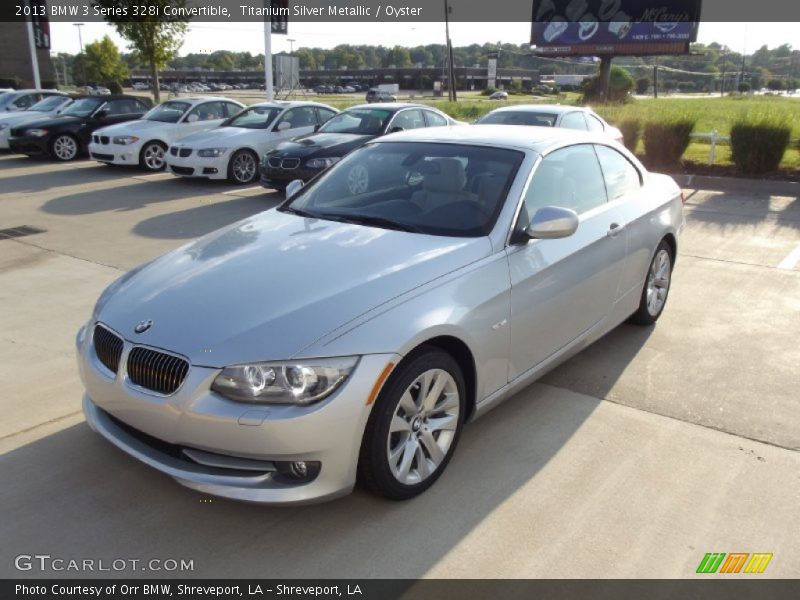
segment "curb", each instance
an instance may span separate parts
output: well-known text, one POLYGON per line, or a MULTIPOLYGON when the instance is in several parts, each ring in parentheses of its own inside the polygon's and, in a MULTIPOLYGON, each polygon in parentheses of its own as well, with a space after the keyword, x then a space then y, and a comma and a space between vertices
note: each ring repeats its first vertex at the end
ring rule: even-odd
POLYGON ((742 193, 767 194, 800 197, 800 183, 796 182, 762 179, 752 179, 733 177, 726 177, 686 174, 677 174, 672 176, 681 188, 727 191, 736 191, 742 193))

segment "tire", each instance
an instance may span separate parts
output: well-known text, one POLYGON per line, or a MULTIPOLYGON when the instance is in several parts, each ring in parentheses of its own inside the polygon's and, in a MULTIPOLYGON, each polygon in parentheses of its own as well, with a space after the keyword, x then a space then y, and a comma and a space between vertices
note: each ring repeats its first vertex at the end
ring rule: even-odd
POLYGON ((251 150, 239 150, 233 154, 229 162, 228 169, 228 180, 232 183, 240 185, 245 185, 253 182, 258 176, 258 158, 251 150))
POLYGON ((662 240, 656 249, 648 269, 640 300, 639 306, 628 321, 634 324, 646 326, 653 325, 660 317, 666 304, 672 279, 672 267, 674 260, 672 249, 666 240, 662 240))
POLYGON ((445 469, 453 454, 462 430, 466 406, 465 384, 461 370, 452 356, 436 348, 427 348, 399 366, 384 386, 369 417, 361 447, 358 466, 358 479, 369 491, 393 500, 405 500, 420 494, 433 485, 445 469), (437 397, 430 396, 427 404, 419 394, 420 385, 426 385, 437 397), (441 389, 437 395, 433 390, 437 386, 441 389))
POLYGON ((55 137, 50 144, 51 154, 54 158, 60 161, 65 162, 71 161, 78 157, 80 153, 80 145, 77 139, 73 136, 69 134, 60 134, 55 137))
POLYGON ((140 152, 139 163, 141 168, 150 172, 159 172, 165 169, 166 165, 166 160, 167 146, 161 142, 157 141, 150 141, 145 144, 140 152))

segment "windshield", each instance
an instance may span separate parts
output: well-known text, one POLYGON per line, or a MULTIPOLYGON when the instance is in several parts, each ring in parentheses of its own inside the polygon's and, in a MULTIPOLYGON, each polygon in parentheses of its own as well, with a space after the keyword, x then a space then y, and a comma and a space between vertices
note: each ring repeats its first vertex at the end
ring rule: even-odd
POLYGON ((331 133, 347 133, 367 135, 375 135, 380 133, 393 114, 391 111, 380 109, 373 109, 366 108, 347 110, 335 116, 326 122, 319 130, 320 132, 331 133))
POLYGON ((15 100, 19 98, 23 94, 11 92, 8 92, 0 95, 0 108, 4 108, 8 106, 15 100))
POLYGON ((144 120, 156 121, 168 123, 177 123, 186 111, 190 109, 192 105, 190 103, 177 101, 169 101, 155 107, 143 116, 144 120))
POLYGON ((62 106, 65 102, 69 102, 69 99, 63 96, 50 96, 32 105, 28 110, 40 112, 47 112, 55 110, 62 106))
POLYGON ((282 109, 278 107, 262 106, 255 106, 247 109, 225 122, 222 126, 228 126, 252 129, 267 129, 275 118, 281 111, 282 109))
POLYGON ((523 111, 499 111, 490 113, 476 121, 476 124, 493 124, 516 125, 537 126, 554 127, 557 118, 557 115, 551 113, 523 111))
POLYGON ((486 235, 490 232, 505 201, 507 192, 525 155, 517 151, 479 146, 452 144, 392 142, 368 145, 350 154, 280 207, 280 211, 326 220, 350 222, 375 227, 442 236, 475 237, 486 235))
POLYGON ((89 115, 105 101, 95 98, 84 98, 77 100, 61 113, 64 116, 70 116, 85 117, 89 115))

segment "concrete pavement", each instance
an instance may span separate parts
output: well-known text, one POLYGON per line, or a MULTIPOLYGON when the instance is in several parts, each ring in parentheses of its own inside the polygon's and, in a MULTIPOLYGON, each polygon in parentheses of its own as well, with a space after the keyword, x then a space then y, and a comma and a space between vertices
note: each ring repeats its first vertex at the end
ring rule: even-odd
MULTIPOLYGON (((0 228, 31 224, 48 232, 0 243, 0 441, 1 577, 43 576, 13 569, 15 555, 41 553, 67 558, 169 558, 194 560, 194 571, 179 575, 202 577, 692 577, 705 552, 771 552, 775 555, 763 577, 796 577, 800 572, 800 417, 797 397, 800 321, 800 266, 777 268, 800 243, 800 196, 791 190, 688 190, 687 223, 667 310, 656 328, 643 329, 625 325, 466 429, 452 464, 435 487, 410 503, 390 503, 361 491, 326 505, 276 509, 211 499, 183 488, 111 447, 86 427, 79 412, 81 388, 74 367, 73 338, 103 287, 125 270, 204 233, 274 205, 277 196, 217 183, 180 181, 167 174, 151 175, 81 162, 67 166, 0 155, 0 228)), ((121 572, 129 575, 162 576, 160 572, 121 572)), ((61 572, 58 576, 104 575, 61 572)))

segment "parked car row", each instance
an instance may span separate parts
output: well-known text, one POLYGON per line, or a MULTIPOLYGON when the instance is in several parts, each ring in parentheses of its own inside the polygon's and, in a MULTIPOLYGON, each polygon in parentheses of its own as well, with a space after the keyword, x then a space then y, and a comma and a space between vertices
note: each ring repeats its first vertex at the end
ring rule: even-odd
POLYGON ((319 85, 313 88, 313 91, 318 94, 332 94, 353 93, 361 91, 366 91, 370 89, 368 84, 353 83, 349 85, 319 85))
MULTIPOLYGON (((84 155, 104 164, 135 166, 153 172, 166 169, 175 176, 227 180, 236 184, 250 184, 258 180, 266 188, 283 190, 294 180, 308 182, 357 148, 380 136, 401 131, 463 124, 431 106, 396 102, 355 106, 341 111, 322 103, 305 101, 281 101, 258 103, 248 107, 233 99, 214 96, 198 96, 170 100, 151 109, 145 99, 133 96, 85 96, 69 102, 56 92, 56 98, 23 112, 24 116, 4 124, 0 117, 0 147, 7 146, 13 151, 30 155, 46 155, 65 162, 84 155)), ((555 127, 600 132, 621 143, 623 135, 588 108, 554 105, 519 105, 496 109, 476 121, 476 125, 492 124, 555 127)), ((351 192, 369 186, 370 173, 355 168, 348 183, 351 192)))

